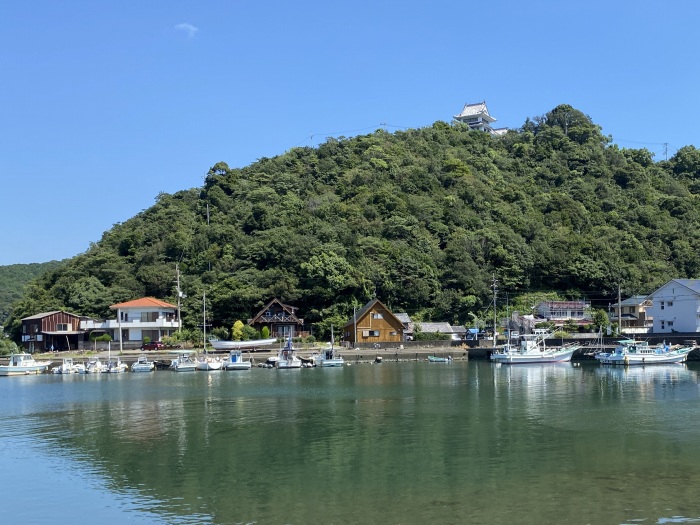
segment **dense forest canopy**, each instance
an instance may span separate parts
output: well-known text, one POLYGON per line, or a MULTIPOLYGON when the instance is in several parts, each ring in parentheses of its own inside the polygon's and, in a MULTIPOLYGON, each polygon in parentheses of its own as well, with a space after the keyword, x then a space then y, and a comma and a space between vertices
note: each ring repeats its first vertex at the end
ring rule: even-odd
POLYGON ((555 291, 562 297, 615 296, 620 285, 627 294, 649 293, 669 279, 699 277, 700 215, 700 152, 693 146, 682 147, 669 161, 655 162, 647 149, 619 149, 583 112, 562 104, 545 115, 527 120, 521 128, 500 136, 469 130, 464 124, 439 122, 424 128, 389 133, 382 130, 361 137, 330 139, 318 147, 294 148, 274 158, 263 158, 246 167, 234 170, 221 161, 208 170, 203 187, 159 196, 155 205, 109 231, 87 251, 34 282, 24 299, 16 303, 10 325, 16 333, 21 317, 57 308, 95 317, 109 316, 108 305, 148 295, 176 302, 175 267, 180 269, 185 323, 191 327, 200 323, 204 290, 213 326, 231 327, 237 319, 247 320, 273 296, 299 307, 300 314, 324 332, 330 323, 341 326, 355 307, 376 296, 395 311, 407 311, 418 319, 466 323, 491 303, 494 276, 500 292, 515 298, 534 291, 555 291))
POLYGON ((17 264, 0 266, 0 325, 4 324, 10 314, 12 304, 20 299, 24 296, 28 283, 44 273, 55 269, 61 265, 64 261, 52 261, 43 263, 17 264))

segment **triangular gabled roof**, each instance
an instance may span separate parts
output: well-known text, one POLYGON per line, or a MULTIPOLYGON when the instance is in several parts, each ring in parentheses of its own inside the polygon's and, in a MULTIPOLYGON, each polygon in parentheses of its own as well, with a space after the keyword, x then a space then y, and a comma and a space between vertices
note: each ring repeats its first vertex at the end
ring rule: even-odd
POLYGON ((271 306, 276 303, 288 314, 296 319, 300 323, 298 324, 303 324, 303 319, 298 318, 295 312, 297 308, 293 306, 284 304, 276 298, 274 298, 263 307, 253 318, 248 320, 248 324, 251 325, 256 323, 260 317, 263 317, 271 306))
POLYGON ((481 102, 473 104, 465 104, 463 110, 458 114, 453 117, 458 120, 473 117, 480 117, 488 122, 494 122, 497 120, 489 115, 485 100, 481 102))
POLYGON ((345 327, 353 325, 358 320, 362 319, 374 306, 378 304, 396 320, 399 324, 399 325, 403 326, 402 321, 397 316, 393 314, 389 308, 377 299, 372 299, 365 305, 361 309, 356 311, 354 317, 349 320, 344 326, 345 327))
POLYGON ((151 297, 145 297, 138 299, 116 304, 110 306, 110 309, 140 308, 170 308, 175 309, 178 307, 176 306, 161 300, 151 297))
POLYGON ((45 312, 26 317, 21 319, 22 321, 27 320, 41 319, 55 314, 62 313, 76 317, 80 317, 78 315, 60 310, 56 310, 58 311, 53 311, 45 312))
POLYGON ((673 279, 663 285, 652 292, 647 298, 652 298, 658 291, 667 286, 671 283, 675 282, 681 286, 685 287, 696 294, 700 295, 700 279, 673 279))

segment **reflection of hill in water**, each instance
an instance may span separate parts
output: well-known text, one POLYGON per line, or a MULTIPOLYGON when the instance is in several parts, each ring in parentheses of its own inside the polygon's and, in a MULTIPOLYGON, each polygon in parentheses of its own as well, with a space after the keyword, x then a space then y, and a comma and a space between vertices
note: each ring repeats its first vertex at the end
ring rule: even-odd
POLYGON ((372 494, 397 481, 391 479, 397 465, 404 465, 406 449, 431 447, 415 460, 417 469, 429 470, 432 461, 449 456, 454 443, 444 437, 451 433, 460 395, 459 380, 468 365, 437 367, 362 366, 356 375, 351 369, 286 371, 267 370, 181 375, 170 372, 157 372, 151 377, 102 378, 103 398, 43 414, 45 436, 65 457, 78 458, 91 470, 108 477, 115 491, 138 488, 146 504, 165 515, 174 509, 198 523, 209 514, 214 522, 307 522, 311 515, 326 523, 343 521, 333 513, 355 507, 357 498, 367 503, 358 513, 359 522, 370 521, 385 510, 372 494), (318 491, 335 504, 321 508, 308 491, 318 491), (430 417, 430 424, 409 425, 423 411, 430 417), (448 392, 441 396, 432 396, 433 391, 448 392), (433 405, 445 408, 432 411, 433 405))

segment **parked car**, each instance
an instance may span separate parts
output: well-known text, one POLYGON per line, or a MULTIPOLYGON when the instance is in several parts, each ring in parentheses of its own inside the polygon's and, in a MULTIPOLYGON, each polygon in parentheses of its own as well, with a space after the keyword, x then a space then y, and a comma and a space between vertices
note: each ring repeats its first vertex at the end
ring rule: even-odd
POLYGON ((142 350, 158 350, 165 349, 166 346, 161 342, 159 341, 156 341, 152 342, 146 343, 141 346, 142 350))

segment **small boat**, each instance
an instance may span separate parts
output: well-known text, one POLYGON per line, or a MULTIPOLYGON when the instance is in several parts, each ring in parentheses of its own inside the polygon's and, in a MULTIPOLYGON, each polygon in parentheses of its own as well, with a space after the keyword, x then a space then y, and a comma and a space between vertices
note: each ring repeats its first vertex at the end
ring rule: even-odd
POLYGON ((127 364, 122 362, 118 357, 116 360, 112 360, 108 361, 102 372, 107 373, 120 373, 127 372, 129 368, 127 364))
POLYGON ((374 362, 376 364, 380 364, 384 361, 383 360, 382 356, 376 356, 374 362))
POLYGON ((333 327, 331 324, 331 341, 328 347, 323 350, 320 354, 315 354, 313 357, 315 365, 323 367, 342 367, 344 364, 344 360, 342 356, 338 354, 334 346, 334 340, 333 327))
POLYGON ((226 351, 248 349, 252 349, 265 346, 269 346, 275 344, 278 339, 276 338, 272 338, 257 340, 233 341, 210 339, 209 342, 216 351, 226 351))
POLYGON ((442 357, 438 356, 434 356, 430 355, 432 356, 428 356, 428 362, 437 363, 451 363, 453 359, 451 356, 442 357))
POLYGON ((86 363, 83 370, 79 370, 79 373, 100 373, 104 371, 105 365, 101 362, 99 358, 91 359, 86 363))
POLYGON ((218 357, 213 357, 205 355, 198 358, 196 364, 196 369, 202 371, 210 371, 221 370, 223 365, 223 361, 218 357))
POLYGON ((31 374, 37 374, 46 372, 51 363, 50 361, 36 361, 31 354, 25 353, 18 353, 9 356, 9 360, 7 365, 0 365, 0 376, 24 375, 31 374))
POLYGON ((178 356, 171 361, 170 368, 172 370, 179 372, 195 371, 197 363, 191 356, 192 351, 177 351, 178 356))
POLYGON ((72 358, 63 358, 61 365, 52 368, 51 370, 53 374, 69 374, 78 373, 81 365, 75 364, 72 358))
POLYGON ((206 295, 204 292, 203 297, 203 339, 204 355, 197 358, 195 365, 196 370, 203 371, 212 371, 221 370, 223 363, 219 357, 210 357, 207 353, 207 345, 206 328, 207 324, 206 309, 206 295))
POLYGON ((302 366, 302 361, 296 353, 296 349, 293 347, 291 335, 286 344, 280 350, 278 354, 278 358, 275 365, 278 369, 300 369, 302 366))
POLYGON ((248 370, 252 368, 252 361, 250 358, 245 360, 240 349, 235 350, 231 350, 229 356, 223 363, 223 370, 248 370))
POLYGON ((131 369, 132 372, 149 372, 155 370, 155 364, 153 361, 149 361, 147 355, 143 355, 138 357, 137 361, 132 364, 131 369))
POLYGON ((493 352, 490 357, 491 361, 495 363, 508 364, 527 364, 561 362, 566 362, 570 361, 572 356, 581 346, 574 344, 569 344, 559 347, 546 347, 545 340, 552 336, 551 330, 543 329, 535 329, 532 334, 522 334, 520 346, 507 344, 502 348, 493 352))
POLYGON ((618 344, 612 352, 602 352, 595 355, 596 359, 602 364, 630 366, 635 365, 665 364, 684 363, 693 347, 680 347, 673 349, 667 345, 663 344, 655 347, 650 346, 647 341, 639 341, 629 339, 618 341, 618 344))

